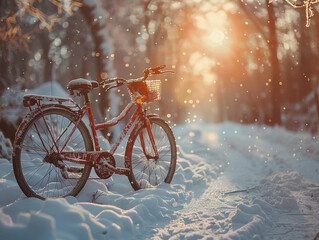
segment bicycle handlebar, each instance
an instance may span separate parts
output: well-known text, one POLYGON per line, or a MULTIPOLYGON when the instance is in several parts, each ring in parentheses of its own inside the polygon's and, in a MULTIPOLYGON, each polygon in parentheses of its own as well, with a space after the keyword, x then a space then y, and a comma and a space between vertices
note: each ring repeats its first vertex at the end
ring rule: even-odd
POLYGON ((148 68, 144 70, 144 79, 142 80, 146 80, 148 76, 153 75, 159 74, 170 73, 175 73, 172 70, 160 71, 166 67, 166 65, 162 65, 154 68, 148 68))
POLYGON ((116 83, 116 84, 107 88, 106 91, 110 90, 112 88, 119 87, 128 82, 138 81, 142 81, 147 79, 149 76, 154 75, 168 73, 175 73, 172 70, 160 71, 166 67, 166 65, 162 65, 152 68, 148 68, 144 70, 144 77, 143 77, 136 79, 129 79, 127 80, 123 78, 112 78, 103 80, 99 85, 103 87, 103 88, 114 83, 116 83))

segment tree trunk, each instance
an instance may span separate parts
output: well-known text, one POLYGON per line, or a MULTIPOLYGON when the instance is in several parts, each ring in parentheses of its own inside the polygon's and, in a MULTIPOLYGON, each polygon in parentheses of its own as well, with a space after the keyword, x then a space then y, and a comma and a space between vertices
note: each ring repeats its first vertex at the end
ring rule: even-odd
MULTIPOLYGON (((225 119, 224 108, 225 110, 224 92, 223 83, 221 79, 223 78, 221 78, 216 81, 216 94, 218 110, 217 120, 218 124, 219 122, 223 122, 225 119)), ((217 73, 220 71, 218 68, 217 73)), ((219 76, 220 76, 220 74, 216 75, 219 76)))
MULTIPOLYGON (((314 73, 317 77, 315 79, 314 90, 313 88, 314 94, 314 100, 315 102, 318 119, 319 119, 319 98, 318 94, 319 80, 318 75, 319 77, 319 68, 317 67, 316 66, 314 73)), ((315 21, 315 25, 316 27, 318 23, 319 25, 319 18, 318 14, 314 14, 316 15, 313 17, 315 21)), ((319 30, 317 26, 316 28, 315 35, 314 35, 316 39, 319 39, 319 30)), ((315 62, 317 63, 319 59, 319 56, 317 55, 316 54, 314 61, 315 62)), ((317 47, 318 49, 319 47, 319 41, 316 41, 317 47)))
MULTIPOLYGON (((95 8, 85 4, 84 0, 84 5, 80 8, 82 13, 86 20, 89 27, 90 27, 92 38, 94 43, 96 56, 97 66, 96 65, 97 73, 97 81, 99 82, 108 77, 114 77, 114 74, 111 60, 108 61, 110 58, 111 53, 105 48, 104 44, 110 41, 106 31, 106 21, 100 20, 94 13, 96 9, 95 8)), ((102 90, 100 100, 100 110, 103 115, 105 109, 109 104, 108 99, 104 91, 102 90)), ((94 6, 99 6, 98 1, 96 1, 97 5, 94 6)), ((104 17, 106 16, 101 16, 104 17)))
POLYGON ((53 66, 53 62, 51 58, 49 57, 50 45, 50 41, 48 38, 48 34, 45 34, 43 31, 42 34, 40 36, 42 39, 41 43, 42 43, 43 52, 43 56, 45 59, 45 64, 43 72, 44 77, 44 81, 51 81, 53 66))
POLYGON ((280 75, 279 62, 277 54, 278 48, 278 43, 276 30, 275 19, 275 15, 274 8, 272 4, 269 4, 269 0, 266 0, 267 5, 268 17, 269 39, 268 44, 270 52, 272 76, 271 83, 272 105, 272 116, 270 120, 269 118, 269 124, 272 125, 281 125, 281 114, 280 85, 280 75))
POLYGON ((299 73, 297 76, 298 79, 295 79, 298 83, 299 98, 298 101, 303 101, 306 96, 311 92, 311 81, 310 81, 313 70, 312 64, 315 57, 311 49, 309 35, 309 29, 304 27, 306 16, 305 11, 301 11, 300 22, 300 26, 299 30, 300 34, 299 45, 299 73))

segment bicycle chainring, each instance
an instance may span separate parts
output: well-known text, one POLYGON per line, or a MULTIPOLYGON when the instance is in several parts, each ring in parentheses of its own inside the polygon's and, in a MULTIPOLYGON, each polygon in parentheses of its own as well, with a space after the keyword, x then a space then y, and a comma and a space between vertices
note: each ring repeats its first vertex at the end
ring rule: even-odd
POLYGON ((108 152, 104 152, 102 153, 101 153, 96 161, 95 160, 94 167, 95 171, 98 177, 102 179, 106 179, 112 176, 114 172, 115 171, 108 166, 109 164, 115 168, 115 160, 112 154, 108 152))

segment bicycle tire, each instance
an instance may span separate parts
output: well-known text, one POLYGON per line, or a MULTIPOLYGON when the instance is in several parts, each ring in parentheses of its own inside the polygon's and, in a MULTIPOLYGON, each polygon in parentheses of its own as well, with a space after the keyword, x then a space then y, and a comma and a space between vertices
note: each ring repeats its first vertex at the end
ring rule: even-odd
POLYGON ((44 161, 45 157, 56 149, 51 138, 55 138, 56 144, 61 144, 61 146, 68 142, 64 149, 67 151, 93 151, 93 145, 90 133, 84 123, 81 120, 73 134, 72 134, 69 142, 67 141, 67 137, 78 117, 72 110, 60 107, 53 107, 51 108, 44 108, 44 110, 35 112, 27 122, 22 122, 23 126, 19 127, 21 132, 17 132, 13 153, 13 166, 15 177, 20 188, 27 197, 36 197, 41 199, 45 199, 49 197, 55 197, 76 196, 84 186, 89 176, 92 167, 88 165, 82 165, 71 162, 63 161, 67 166, 75 166, 81 168, 82 173, 71 173, 70 178, 63 177, 61 170, 53 164, 44 161), (44 181, 47 177, 47 182, 44 181))
POLYGON ((141 139, 139 136, 141 132, 144 138, 146 155, 154 155, 154 151, 150 142, 145 124, 141 126, 137 126, 131 133, 129 143, 126 148, 126 167, 130 168, 130 173, 128 175, 128 179, 134 190, 139 190, 139 189, 151 186, 155 186, 163 182, 170 184, 175 172, 177 155, 176 150, 176 142, 172 131, 167 123, 159 117, 149 117, 152 132, 159 155, 159 159, 148 159, 143 152, 141 145, 141 139))

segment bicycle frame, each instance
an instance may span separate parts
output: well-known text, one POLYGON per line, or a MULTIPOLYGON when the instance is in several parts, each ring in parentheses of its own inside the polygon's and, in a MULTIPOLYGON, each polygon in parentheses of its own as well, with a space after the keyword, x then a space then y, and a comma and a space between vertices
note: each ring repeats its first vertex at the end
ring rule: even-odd
MULTIPOLYGON (((145 124, 150 141, 155 154, 155 158, 158 158, 158 151, 156 147, 149 120, 146 116, 142 106, 142 101, 140 97, 132 101, 126 106, 118 116, 106 122, 98 124, 95 124, 90 101, 87 94, 84 94, 85 102, 84 107, 81 107, 75 103, 72 99, 38 95, 26 95, 24 101, 24 105, 30 107, 31 115, 39 112, 42 114, 44 122, 48 130, 53 142, 51 149, 56 148, 57 152, 66 160, 71 162, 93 166, 95 161, 97 160, 102 152, 99 143, 97 135, 97 130, 112 127, 121 122, 129 113, 134 106, 137 106, 137 108, 124 128, 117 140, 111 148, 109 153, 113 155, 127 134, 134 123, 136 122, 135 126, 138 127, 145 124), (52 107, 70 108, 70 106, 63 105, 62 102, 69 102, 78 109, 77 111, 79 118, 74 122, 74 126, 71 131, 64 145, 59 149, 56 143, 62 136, 66 132, 64 131, 56 141, 54 139, 46 121, 42 109, 46 109, 52 107), (71 139, 72 135, 75 131, 83 118, 87 114, 88 116, 90 129, 91 129, 95 150, 94 152, 65 152, 64 149, 71 139), (58 102, 58 104, 41 104, 41 102, 58 102), (32 105, 38 105, 33 111, 31 108, 32 105)), ((108 167, 118 174, 127 174, 130 170, 126 168, 117 168, 110 165, 108 167)), ((141 133, 140 138, 143 151, 146 157, 144 137, 141 133)), ((18 134, 22 129, 24 125, 22 122, 17 132, 18 134)), ((41 142, 42 140, 39 132, 38 132, 41 142)), ((129 139, 129 143, 133 139, 129 139)))
POLYGON ((163 182, 170 183, 175 172, 177 155, 175 137, 169 125, 161 118, 155 114, 151 114, 147 112, 146 104, 161 99, 161 80, 147 79, 149 76, 171 72, 162 70, 166 65, 145 69, 143 77, 132 79, 115 78, 105 79, 99 82, 80 78, 71 80, 66 87, 72 95, 84 97, 84 104, 78 105, 72 98, 30 94, 23 96, 23 105, 31 110, 23 119, 16 132, 13 148, 12 158, 14 174, 18 184, 24 194, 28 197, 36 197, 42 199, 54 197, 76 196, 81 190, 88 179, 107 179, 115 173, 126 175, 134 191, 151 185, 156 186, 163 182), (92 111, 91 103, 88 96, 91 90, 101 87, 107 92, 112 88, 116 88, 126 86, 131 99, 118 116, 101 123, 95 123, 92 111), (99 141, 100 136, 98 130, 115 126, 125 119, 129 119, 123 128, 121 124, 122 131, 110 149, 102 150, 99 141), (116 151, 122 151, 122 145, 125 149, 124 157, 124 166, 117 167, 116 159, 114 155, 116 151), (96 175, 90 178, 91 167, 94 167, 96 175))
POLYGON ((120 144, 127 134, 129 130, 139 115, 142 121, 143 115, 143 110, 141 105, 132 100, 122 111, 118 116, 114 118, 109 121, 95 125, 93 118, 93 115, 91 109, 90 103, 87 103, 84 111, 87 112, 89 119, 90 123, 90 127, 92 132, 96 151, 100 151, 99 141, 98 140, 96 130, 108 128, 112 127, 116 125, 122 121, 128 114, 132 108, 136 105, 137 105, 137 109, 133 114, 129 121, 124 128, 121 134, 118 138, 114 145, 111 148, 110 153, 113 155, 120 144))
MULTIPOLYGON (((149 121, 145 116, 142 105, 137 101, 132 100, 122 111, 118 116, 106 122, 95 125, 90 101, 86 97, 86 102, 84 106, 79 110, 80 116, 72 130, 65 144, 60 151, 63 156, 68 161, 92 166, 94 162, 98 157, 101 150, 98 139, 97 134, 97 130, 102 129, 108 128, 116 125, 122 121, 128 114, 133 107, 137 105, 137 108, 130 119, 130 120, 126 125, 117 140, 111 148, 112 149, 108 152, 113 155, 120 144, 123 140, 134 123, 139 124, 143 124, 145 123, 147 130, 156 158, 158 158, 158 152, 156 147, 155 142, 151 129, 149 121), (87 113, 89 119, 89 123, 92 133, 96 152, 89 152, 85 153, 75 152, 62 152, 64 148, 70 140, 72 135, 80 122, 87 113), (80 155, 82 159, 78 159, 80 155), (82 160, 83 158, 88 160, 82 160)), ((116 174, 127 174, 129 170, 125 168, 116 168, 109 166, 110 168, 114 170, 116 174)), ((143 135, 141 133, 140 137, 144 154, 146 154, 144 139, 143 135)))

